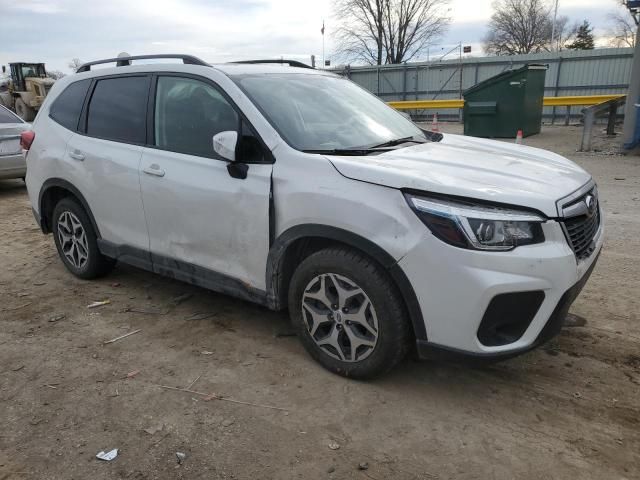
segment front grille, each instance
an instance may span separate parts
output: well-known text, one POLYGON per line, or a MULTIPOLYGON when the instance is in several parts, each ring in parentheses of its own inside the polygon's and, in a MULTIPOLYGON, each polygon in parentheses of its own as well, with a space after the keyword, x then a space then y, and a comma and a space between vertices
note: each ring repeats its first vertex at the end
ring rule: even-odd
POLYGON ((567 213, 572 212, 578 215, 565 217, 563 224, 567 238, 578 260, 582 260, 587 258, 592 254, 595 249, 595 245, 594 238, 600 226, 600 211, 597 193, 595 188, 583 196, 563 207, 563 212, 567 213))

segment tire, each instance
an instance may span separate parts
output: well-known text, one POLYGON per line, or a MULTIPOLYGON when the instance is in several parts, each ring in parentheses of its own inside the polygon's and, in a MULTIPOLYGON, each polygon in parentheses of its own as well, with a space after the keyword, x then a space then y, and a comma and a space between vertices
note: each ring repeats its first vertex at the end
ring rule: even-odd
POLYGON ((289 311, 293 325, 303 345, 312 357, 328 370, 343 376, 356 379, 369 379, 388 372, 405 357, 409 349, 412 332, 406 309, 397 288, 383 268, 370 258, 350 249, 337 247, 318 251, 302 261, 293 274, 289 290, 289 311), (330 305, 326 302, 337 302, 330 305))
POLYGON ((74 199, 67 197, 59 201, 54 209, 51 223, 56 247, 62 261, 67 269, 77 277, 84 279, 94 279, 105 275, 111 271, 116 261, 102 255, 97 246, 97 236, 88 215, 80 204, 74 199))
POLYGON ((21 98, 17 98, 15 102, 15 109, 18 116, 27 122, 31 122, 35 118, 36 114, 35 110, 27 105, 21 98))

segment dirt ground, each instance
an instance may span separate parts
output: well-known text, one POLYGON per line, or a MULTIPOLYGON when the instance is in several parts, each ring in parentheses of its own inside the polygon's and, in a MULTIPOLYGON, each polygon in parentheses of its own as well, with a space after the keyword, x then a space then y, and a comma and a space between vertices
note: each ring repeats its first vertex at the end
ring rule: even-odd
MULTIPOLYGON (((599 184, 607 222, 606 245, 589 283, 571 310, 586 320, 586 325, 567 328, 547 346, 519 358, 485 368, 454 364, 408 360, 386 377, 365 384, 329 374, 310 359, 295 337, 290 337, 285 315, 122 265, 106 278, 86 283, 71 276, 58 260, 52 237, 41 235, 33 219, 22 181, 0 181, 0 453, 0 479, 272 479, 569 479, 640 479, 640 157, 575 153, 580 133, 577 127, 548 128, 525 143, 546 147, 569 156, 593 174, 599 184), (284 409, 279 410, 206 398, 201 395, 159 388, 161 384, 284 409), (96 452, 119 448, 119 456, 109 463, 95 458, 96 452), (88 310, 89 303, 109 299, 111 304, 88 310), (108 345, 102 342, 138 330, 135 334, 108 345), (176 451, 187 455, 181 465, 177 463, 176 451)), ((458 124, 443 128, 459 132, 458 124)))

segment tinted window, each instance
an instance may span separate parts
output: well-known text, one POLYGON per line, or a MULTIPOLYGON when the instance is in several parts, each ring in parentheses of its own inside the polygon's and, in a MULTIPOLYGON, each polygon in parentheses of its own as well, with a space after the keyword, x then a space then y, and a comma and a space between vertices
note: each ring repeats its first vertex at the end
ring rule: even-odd
POLYGON ((87 120, 87 135, 130 143, 144 143, 146 138, 146 111, 149 82, 149 77, 120 77, 108 79, 99 80, 96 85, 89 104, 87 120))
POLYGON ((4 108, 0 108, 0 123, 22 123, 22 121, 9 111, 4 108))
POLYGON ((50 116, 58 123, 71 130, 76 131, 80 115, 85 97, 90 84, 90 80, 83 80, 70 84, 55 100, 50 109, 50 116))
POLYGON ((155 145, 168 150, 195 155, 209 157, 216 157, 213 147, 212 138, 217 133, 230 130, 237 131, 239 122, 238 116, 234 109, 218 90, 210 85, 196 80, 176 77, 159 77, 157 86, 155 116, 155 145))

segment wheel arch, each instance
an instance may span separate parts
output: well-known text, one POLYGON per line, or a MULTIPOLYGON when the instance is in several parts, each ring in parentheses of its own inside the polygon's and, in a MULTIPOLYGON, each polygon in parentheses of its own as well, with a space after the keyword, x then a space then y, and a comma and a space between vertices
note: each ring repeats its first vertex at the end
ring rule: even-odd
POLYGON ((40 190, 38 202, 39 209, 40 223, 43 233, 52 233, 51 217, 56 204, 63 198, 68 197, 75 198, 81 205, 89 217, 93 228, 96 233, 97 238, 101 238, 100 232, 92 212, 85 198, 79 190, 72 184, 64 179, 56 178, 51 178, 44 182, 40 190))
POLYGON ((375 260, 387 271, 400 293, 410 318, 416 339, 426 340, 426 329, 420 305, 411 283, 394 258, 377 244, 355 233, 335 227, 319 224, 304 224, 292 227, 277 237, 269 251, 266 274, 266 288, 269 302, 273 309, 281 310, 287 305, 287 298, 290 281, 296 266, 300 261, 316 251, 332 246, 341 245, 355 249, 375 260))

